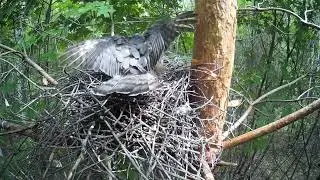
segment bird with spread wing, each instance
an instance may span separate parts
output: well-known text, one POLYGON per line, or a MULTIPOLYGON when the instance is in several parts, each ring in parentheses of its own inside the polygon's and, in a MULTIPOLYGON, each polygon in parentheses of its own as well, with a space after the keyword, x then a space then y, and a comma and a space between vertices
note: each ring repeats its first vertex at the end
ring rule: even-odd
POLYGON ((62 56, 66 63, 65 68, 77 69, 89 73, 101 73, 111 78, 92 89, 96 95, 105 95, 113 93, 117 93, 133 95, 141 94, 157 88, 161 84, 153 71, 162 54, 166 51, 172 42, 183 32, 191 32, 194 30, 195 16, 194 12, 185 12, 172 19, 158 22, 149 28, 142 35, 134 35, 130 37, 118 36, 110 36, 97 39, 87 40, 69 48, 62 56))

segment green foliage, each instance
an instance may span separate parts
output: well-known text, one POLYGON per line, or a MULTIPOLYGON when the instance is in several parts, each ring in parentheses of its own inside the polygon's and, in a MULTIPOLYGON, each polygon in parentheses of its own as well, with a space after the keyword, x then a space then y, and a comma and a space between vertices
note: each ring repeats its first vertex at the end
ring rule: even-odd
POLYGON ((237 3, 238 3, 238 7, 240 8, 244 8, 248 6, 252 5, 252 0, 238 0, 237 3))
MULTIPOLYGON (((110 35, 112 22, 114 26, 115 34, 126 35, 130 35, 143 32, 149 25, 160 19, 169 17, 181 11, 180 6, 180 1, 176 0, 172 1, 162 0, 151 1, 139 0, 43 0, 6 0, 0 2, 0 43, 8 46, 25 53, 33 60, 47 71, 51 75, 58 79, 60 75, 63 71, 58 61, 59 54, 72 44, 90 38, 95 38, 110 35)), ((46 92, 37 87, 44 86, 43 82, 43 77, 34 69, 27 64, 23 60, 19 55, 14 53, 2 54, 7 52, 0 49, 0 57, 13 64, 9 64, 0 59, 0 120, 5 120, 19 124, 28 125, 36 120, 43 121, 40 117, 44 114, 51 113, 59 109, 58 105, 59 98, 55 101, 46 97, 46 92), (21 77, 20 72, 26 75, 21 77)), ((0 136, 0 148, 9 149, 13 154, 6 156, 0 158, 0 179, 12 179, 12 173, 22 179, 27 178, 24 174, 19 172, 29 172, 28 165, 30 152, 34 150, 35 143, 30 139, 25 140, 6 138, 8 136, 0 136), (23 160, 28 161, 28 163, 18 163, 23 160)), ((190 53, 192 48, 193 40, 193 34, 188 34, 179 39, 178 43, 172 48, 177 52, 190 53)), ((128 168, 128 172, 118 174, 124 177, 128 176, 134 179, 138 178, 137 173, 132 167, 127 167, 127 159, 123 164, 123 168, 128 168)))
POLYGON ((0 178, 3 179, 14 179, 20 176, 25 178, 26 174, 19 174, 21 173, 15 169, 19 169, 25 171, 27 166, 30 162, 30 155, 31 155, 29 150, 33 148, 36 144, 32 141, 30 139, 26 138, 15 139, 15 143, 13 144, 11 143, 12 137, 11 138, 3 139, 0 142, 0 147, 5 156, 1 157, 0 158, 0 178), (11 171, 14 170, 16 171, 11 171))
POLYGON ((93 16, 97 17, 102 16, 106 18, 110 16, 108 15, 114 13, 115 9, 114 11, 112 4, 111 6, 108 2, 95 1, 86 3, 80 3, 78 4, 74 3, 70 0, 67 0, 56 4, 54 8, 57 13, 67 18, 70 18, 77 19, 84 15, 87 15, 89 12, 91 16, 93 16))
POLYGON ((258 151, 260 151, 264 149, 268 146, 268 142, 269 138, 268 136, 264 136, 264 137, 259 138, 253 141, 248 143, 243 146, 243 150, 246 155, 247 157, 248 155, 248 157, 253 155, 258 151))
POLYGON ((13 91, 17 88, 17 84, 16 81, 12 80, 9 80, 3 83, 1 83, 0 87, 0 91, 3 93, 9 93, 13 91))
POLYGON ((49 51, 49 52, 41 54, 39 59, 40 61, 44 61, 53 62, 57 60, 58 56, 57 52, 51 51, 49 51))
MULTIPOLYGON (((160 19, 164 19, 179 12, 187 5, 178 0, 102 0, 7 0, 0 2, 0 43, 13 47, 20 51, 25 52, 34 60, 51 74, 57 75, 63 71, 57 61, 59 54, 68 46, 81 40, 109 35, 113 22, 115 34, 130 35, 143 32, 149 25, 160 19)), ((287 83, 306 73, 313 72, 316 65, 320 50, 319 36, 317 31, 302 25, 300 21, 291 15, 282 12, 268 11, 263 12, 239 11, 238 16, 237 41, 235 64, 233 82, 233 88, 251 100, 253 100, 275 88, 287 83)), ((36 119, 46 109, 57 109, 55 102, 48 102, 44 97, 30 103, 41 91, 14 70, 6 77, 5 72, 10 71, 12 67, 0 60, 0 118, 8 119, 20 123, 36 119), (10 106, 4 104, 6 99, 10 106)), ((259 104, 252 120, 246 123, 252 128, 260 127, 288 114, 308 103, 307 101, 299 102, 268 102, 259 104)), ((303 17, 306 9, 313 9, 307 16, 311 22, 319 21, 320 1, 273 0, 275 1, 264 1, 261 7, 272 6, 288 9, 303 17)), ((295 99, 308 89, 312 89, 309 97, 319 97, 319 89, 313 87, 319 83, 319 76, 314 76, 270 96, 265 100, 286 100, 295 99)), ((182 59, 190 60, 193 46, 193 34, 189 33, 180 37, 171 49, 170 58, 174 59, 178 53, 182 59)), ((13 64, 31 80, 41 85, 42 77, 15 55, 10 54, 4 58, 13 64)), ((269 137, 259 138, 259 139, 244 146, 246 155, 252 155, 265 148, 269 142, 269 137)), ((238 0, 238 6, 242 8, 251 5, 257 5, 257 1, 245 0, 238 0)), ((294 124, 282 130, 284 132, 299 132, 298 125, 294 124)), ((14 158, 15 163, 27 156, 27 150, 14 158)), ((6 138, 0 137, 0 145, 12 143, 6 138)), ((34 144, 30 140, 21 145, 26 149, 34 144)), ((20 152, 18 147, 21 143, 19 139, 13 146, 16 151, 20 152)), ((13 171, 20 168, 11 164, 7 168, 13 171)), ((314 125, 307 121, 303 124, 309 129, 314 125)), ((129 177, 136 177, 136 172, 129 170, 129 177)), ((8 159, 0 159, 1 166, 8 159)), ((126 178, 127 172, 120 175, 126 178)), ((10 178, 6 170, 6 177, 1 178, 10 178)), ((127 168, 125 161, 122 168, 127 168)), ((249 128, 244 128, 244 131, 249 131, 249 128)))
MULTIPOLYGON (((267 97, 259 104, 255 106, 255 112, 249 115, 244 124, 237 133, 241 134, 266 125, 299 109, 314 100, 305 100, 295 101, 301 94, 311 88, 313 92, 308 95, 310 97, 319 98, 320 94, 318 90, 314 89, 319 82, 319 73, 314 70, 315 65, 318 60, 320 51, 318 31, 312 28, 302 25, 300 20, 286 13, 271 11, 258 12, 254 11, 238 11, 238 20, 235 65, 233 73, 233 83, 232 88, 239 92, 251 101, 255 100, 262 95, 282 85, 286 84, 303 75, 310 72, 315 73, 312 77, 306 78, 293 85, 275 93, 267 97)), ((296 122, 276 132, 263 137, 258 138, 237 148, 231 152, 225 152, 225 158, 231 155, 230 162, 239 162, 239 165, 234 171, 229 169, 228 172, 232 171, 235 175, 231 177, 221 176, 225 179, 252 179, 278 179, 285 178, 281 171, 277 175, 273 169, 278 169, 290 171, 293 166, 302 168, 292 173, 291 179, 297 179, 293 174, 298 174, 308 168, 312 169, 312 165, 307 167, 304 163, 308 161, 310 164, 318 162, 317 158, 310 160, 308 158, 313 153, 320 153, 317 151, 310 151, 308 148, 317 146, 317 135, 313 134, 316 119, 312 116, 301 121, 296 122), (273 173, 262 176, 260 175, 267 171, 271 171, 273 173), (306 137, 311 138, 313 135, 314 142, 310 142, 306 137), (305 150, 305 154, 300 156, 299 153, 305 150), (245 174, 240 178, 239 174, 245 174), (299 158, 299 163, 295 161, 299 158), (303 157, 307 156, 307 160, 303 157)), ((319 16, 320 6, 314 7, 320 2, 310 1, 300 1, 283 0, 279 1, 265 1, 260 7, 266 7, 270 6, 284 8, 295 12, 303 18, 305 9, 313 9, 313 11, 307 14, 310 22, 318 22, 319 16)), ((253 1, 242 0, 237 2, 241 8, 253 5, 253 1)), ((235 114, 241 114, 246 110, 247 106, 237 113, 235 114)), ((304 175, 299 179, 305 179, 304 175)), ((232 119, 236 121, 239 117, 232 119)))
POLYGON ((130 165, 130 161, 129 159, 125 157, 121 157, 122 161, 122 162, 119 163, 118 168, 119 169, 123 169, 123 171, 119 171, 118 175, 121 179, 125 179, 132 180, 139 179, 139 172, 137 172, 135 168, 131 166, 128 166, 129 163, 130 165))

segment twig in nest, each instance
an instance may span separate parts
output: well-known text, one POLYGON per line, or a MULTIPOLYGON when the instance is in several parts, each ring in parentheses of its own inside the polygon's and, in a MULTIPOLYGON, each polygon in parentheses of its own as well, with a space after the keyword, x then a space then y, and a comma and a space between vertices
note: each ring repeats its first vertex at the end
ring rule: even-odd
POLYGON ((217 161, 217 166, 238 166, 238 164, 236 163, 231 162, 219 161, 218 163, 217 161))
MULTIPOLYGON (((54 147, 68 148, 70 153, 74 153, 75 149, 84 148, 82 139, 89 136, 86 132, 91 131, 86 151, 77 156, 66 159, 60 159, 61 163, 66 164, 72 163, 73 167, 69 174, 69 178, 81 178, 82 173, 74 173, 84 158, 88 166, 81 171, 95 173, 97 169, 107 175, 126 179, 133 172, 139 175, 139 179, 203 179, 202 163, 199 158, 199 144, 204 147, 200 133, 201 123, 197 117, 198 109, 191 108, 188 97, 190 84, 190 76, 189 69, 183 69, 173 66, 170 70, 161 76, 165 82, 163 87, 149 93, 133 97, 119 94, 112 94, 105 97, 98 97, 90 94, 88 89, 94 84, 99 84, 99 79, 91 79, 88 74, 83 74, 73 81, 67 81, 65 86, 61 88, 61 102, 67 102, 62 105, 64 109, 55 114, 51 113, 50 119, 59 119, 59 121, 47 121, 43 133, 43 140, 47 146, 54 147), (100 156, 108 156, 108 167, 101 161, 100 156), (92 130, 90 126, 94 122, 95 126, 92 130)), ((209 105, 207 101, 202 103, 209 105)))
POLYGON ((93 125, 91 125, 88 131, 88 133, 86 137, 82 142, 82 146, 80 155, 79 155, 77 160, 76 161, 74 165, 70 171, 68 176, 67 179, 68 180, 72 179, 72 178, 74 174, 74 173, 78 167, 82 160, 84 160, 84 155, 86 152, 86 147, 88 140, 92 133, 92 131, 95 126, 93 125))

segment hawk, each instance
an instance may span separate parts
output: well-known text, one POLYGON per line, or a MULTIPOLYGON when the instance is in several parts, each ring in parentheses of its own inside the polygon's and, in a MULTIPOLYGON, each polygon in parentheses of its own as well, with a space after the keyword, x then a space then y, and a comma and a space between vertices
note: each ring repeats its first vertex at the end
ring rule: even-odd
POLYGON ((101 73, 109 77, 109 80, 103 82, 94 88, 93 92, 98 95, 105 95, 113 93, 118 93, 132 95, 141 94, 157 88, 160 84, 158 78, 153 71, 162 54, 167 50, 172 42, 183 32, 191 32, 194 30, 195 16, 194 12, 185 12, 172 19, 164 21, 159 21, 146 30, 143 34, 136 34, 130 37, 120 36, 111 36, 95 39, 87 40, 69 48, 63 55, 66 65, 65 67, 69 67, 90 73, 101 73))

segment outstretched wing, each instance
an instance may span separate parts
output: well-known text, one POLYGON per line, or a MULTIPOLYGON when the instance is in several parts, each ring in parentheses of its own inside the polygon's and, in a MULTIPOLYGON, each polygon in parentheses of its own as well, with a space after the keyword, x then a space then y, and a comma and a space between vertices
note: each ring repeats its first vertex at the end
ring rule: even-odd
POLYGON ((130 73, 135 74, 145 73, 147 64, 147 57, 145 56, 146 50, 146 44, 140 43, 141 39, 138 39, 133 41, 124 37, 118 36, 111 37, 107 37, 98 39, 88 40, 83 42, 68 49, 63 55, 63 59, 67 62, 66 67, 70 67, 75 68, 86 71, 101 72, 109 76, 121 75, 130 73))
POLYGON ((169 46, 170 44, 181 32, 194 30, 192 25, 195 21, 195 16, 193 12, 188 12, 179 15, 173 19, 155 24, 142 35, 135 35, 131 37, 114 36, 84 41, 78 45, 69 48, 63 56, 67 61, 66 67, 78 68, 85 71, 101 72, 109 76, 133 74, 143 74, 152 69, 156 65, 162 54, 169 46))
POLYGON ((156 65, 162 54, 168 49, 170 45, 176 38, 178 36, 183 32, 192 32, 194 29, 194 23, 196 22, 196 18, 194 12, 191 11, 180 14, 173 19, 162 21, 160 21, 149 28, 147 30, 144 34, 144 36, 149 45, 149 57, 148 66, 149 64, 151 69, 152 68, 156 65))

